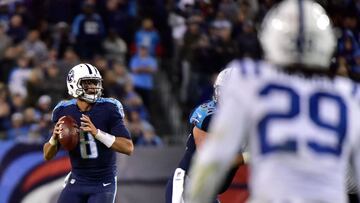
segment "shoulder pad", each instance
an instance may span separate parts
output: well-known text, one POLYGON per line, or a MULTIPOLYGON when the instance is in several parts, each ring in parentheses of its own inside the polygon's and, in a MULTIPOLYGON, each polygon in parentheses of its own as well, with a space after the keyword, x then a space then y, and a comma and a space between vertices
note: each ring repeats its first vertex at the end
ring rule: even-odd
POLYGON ((125 115, 123 107, 121 103, 121 102, 116 99, 112 98, 99 98, 97 101, 97 103, 110 103, 114 105, 115 105, 117 112, 121 114, 120 115, 122 116, 123 119, 125 116, 125 115))
POLYGON ((57 119, 58 114, 57 116, 57 114, 60 108, 72 105, 75 105, 76 103, 76 99, 73 99, 69 100, 63 100, 58 103, 54 108, 52 114, 52 121, 58 120, 57 119))
POLYGON ((215 112, 216 108, 216 104, 214 101, 210 101, 202 104, 197 107, 192 113, 189 120, 190 124, 194 124, 197 127, 201 129, 202 124, 206 117, 213 114, 215 112))

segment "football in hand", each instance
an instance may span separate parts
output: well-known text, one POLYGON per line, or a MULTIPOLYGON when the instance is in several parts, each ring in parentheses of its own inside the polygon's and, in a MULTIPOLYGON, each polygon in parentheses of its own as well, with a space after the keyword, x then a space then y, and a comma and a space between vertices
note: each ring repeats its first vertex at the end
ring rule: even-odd
POLYGON ((77 145, 79 141, 79 129, 77 125, 75 120, 70 116, 66 116, 61 120, 65 123, 62 124, 62 131, 59 136, 59 141, 62 147, 67 150, 70 151, 74 149, 77 145))

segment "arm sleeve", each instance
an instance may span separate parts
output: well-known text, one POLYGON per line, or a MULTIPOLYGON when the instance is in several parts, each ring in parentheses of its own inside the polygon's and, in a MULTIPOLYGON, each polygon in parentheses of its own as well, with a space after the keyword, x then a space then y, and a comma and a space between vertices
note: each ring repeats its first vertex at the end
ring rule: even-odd
POLYGON ((248 126, 249 119, 247 118, 249 107, 244 100, 245 99, 241 94, 238 87, 243 87, 238 76, 233 74, 224 89, 217 112, 211 125, 208 139, 206 140, 202 149, 198 151, 194 158, 192 167, 190 173, 189 187, 186 188, 186 201, 196 203, 211 202, 211 199, 217 195, 222 182, 230 168, 236 155, 245 139, 246 131, 246 126, 248 126))
POLYGON ((52 113, 52 117, 51 120, 54 125, 57 121, 58 121, 59 117, 58 111, 60 110, 58 109, 54 109, 52 113))
POLYGON ((111 105, 110 119, 110 134, 111 134, 117 137, 122 137, 126 138, 131 139, 130 133, 129 132, 124 123, 124 120, 123 120, 125 116, 122 104, 118 101, 114 99, 114 103, 115 104, 111 105))

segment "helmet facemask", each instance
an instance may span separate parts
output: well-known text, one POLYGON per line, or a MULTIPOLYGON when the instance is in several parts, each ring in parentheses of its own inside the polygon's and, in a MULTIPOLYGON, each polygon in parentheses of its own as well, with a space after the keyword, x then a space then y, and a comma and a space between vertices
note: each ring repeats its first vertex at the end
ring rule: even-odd
POLYGON ((79 99, 83 100, 87 102, 92 103, 96 102, 97 99, 101 97, 103 88, 102 87, 102 79, 94 77, 89 77, 91 78, 83 78, 79 79, 78 84, 77 83, 78 88, 76 91, 77 96, 78 94, 79 99))

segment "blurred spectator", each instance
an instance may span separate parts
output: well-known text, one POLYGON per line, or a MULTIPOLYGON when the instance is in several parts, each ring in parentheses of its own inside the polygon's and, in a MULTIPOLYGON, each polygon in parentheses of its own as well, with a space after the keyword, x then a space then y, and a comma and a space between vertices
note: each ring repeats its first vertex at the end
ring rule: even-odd
POLYGON ((238 12, 239 14, 239 9, 238 2, 236 2, 232 0, 221 0, 219 6, 218 12, 222 12, 224 14, 225 18, 231 21, 231 22, 235 22, 237 17, 238 12))
POLYGON ((0 24, 4 25, 5 29, 6 30, 7 30, 9 26, 10 16, 9 10, 7 5, 5 4, 0 4, 0 24))
POLYGON ((109 71, 109 67, 108 66, 109 62, 106 59, 106 58, 101 55, 98 55, 93 58, 93 63, 98 69, 101 75, 104 76, 107 71, 109 71))
POLYGON ((25 106, 26 98, 25 96, 18 93, 14 93, 16 94, 11 94, 11 99, 10 103, 11 111, 12 113, 17 112, 21 112, 25 109, 26 105, 25 106))
POLYGON ((244 19, 249 20, 255 20, 256 15, 259 9, 259 1, 247 0, 240 0, 239 3, 239 9, 240 9, 238 13, 242 13, 243 16, 244 14, 244 19))
POLYGON ((27 81, 27 83, 26 85, 28 94, 26 98, 26 105, 35 106, 37 101, 38 97, 43 94, 44 80, 44 72, 46 71, 42 70, 46 68, 44 67, 43 63, 42 66, 37 67, 33 69, 27 81))
POLYGON ((351 68, 351 72, 358 74, 360 74, 360 49, 356 50, 353 56, 354 58, 354 64, 351 68))
POLYGON ((46 46, 44 42, 39 39, 39 31, 37 30, 32 30, 28 32, 28 34, 26 40, 23 41, 22 46, 24 50, 27 57, 29 57, 36 62, 36 64, 43 61, 47 58, 48 51, 46 46))
POLYGON ((139 53, 131 58, 130 65, 134 87, 135 87, 135 91, 139 93, 144 101, 145 106, 149 109, 152 95, 152 93, 154 86, 154 81, 153 75, 157 72, 158 68, 157 62, 156 59, 149 54, 149 49, 148 44, 145 44, 140 46, 139 53))
POLYGON ((142 134, 138 139, 136 143, 136 146, 148 147, 163 146, 163 143, 160 137, 155 134, 155 132, 154 128, 151 124, 147 122, 143 122, 142 125, 142 129, 143 133, 142 134))
POLYGON ((335 65, 337 67, 335 67, 337 74, 345 77, 349 77, 350 73, 349 67, 347 63, 345 58, 344 57, 338 56, 335 65))
POLYGON ((48 95, 44 95, 40 96, 37 102, 36 115, 40 117, 37 123, 31 126, 30 131, 30 135, 31 139, 35 141, 42 142, 46 139, 48 138, 52 131, 51 114, 52 116, 52 101, 50 96, 48 95))
POLYGON ((21 16, 19 15, 13 15, 10 20, 9 30, 8 28, 7 33, 12 39, 14 44, 17 44, 21 42, 25 39, 27 33, 27 29, 25 25, 23 24, 23 20, 21 16))
POLYGON ((131 82, 127 82, 125 85, 125 96, 124 96, 122 101, 129 111, 133 112, 135 111, 141 119, 145 120, 149 120, 149 117, 148 112, 145 106, 144 106, 142 98, 134 91, 134 87, 132 83, 131 82))
POLYGON ((24 123, 24 115, 21 113, 17 112, 17 113, 12 114, 11 118, 12 128, 7 131, 7 139, 12 140, 17 140, 17 141, 21 140, 25 140, 28 135, 29 131, 29 127, 25 126, 24 123))
POLYGON ((186 18, 180 15, 175 12, 171 12, 169 16, 168 22, 172 29, 172 37, 175 41, 176 45, 178 45, 178 46, 182 43, 183 37, 186 31, 186 18))
POLYGON ((80 63, 80 60, 78 56, 75 51, 71 48, 67 48, 64 53, 64 54, 63 58, 58 61, 58 66, 60 70, 60 75, 62 78, 66 77, 71 68, 80 63))
POLYGON ((237 48, 237 44, 231 37, 232 26, 230 22, 226 20, 217 20, 213 22, 213 26, 215 27, 218 37, 215 41, 211 42, 214 50, 215 66, 214 65, 215 70, 214 71, 213 69, 211 73, 218 72, 223 69, 226 65, 228 63, 232 60, 238 55, 237 48))
POLYGON ((44 76, 44 79, 41 85, 42 92, 47 94, 51 97, 53 101, 59 101, 63 100, 67 90, 65 84, 64 86, 64 81, 66 81, 66 77, 64 77, 60 76, 60 74, 59 67, 54 63, 50 63, 46 68, 44 76))
POLYGON ((257 37, 253 23, 250 21, 246 21, 242 26, 242 32, 238 33, 239 34, 234 37, 236 37, 237 45, 240 49, 238 54, 242 57, 261 58, 261 51, 260 44, 257 37))
POLYGON ((108 36, 103 43, 103 47, 105 52, 105 56, 107 60, 112 62, 117 63, 126 64, 126 60, 127 46, 124 40, 119 37, 115 31, 116 30, 111 29, 109 32, 108 36))
POLYGON ((353 55, 356 50, 360 48, 358 42, 357 42, 355 37, 351 31, 350 30, 347 30, 343 31, 342 35, 338 42, 338 55, 344 56, 348 64, 353 64, 353 55))
POLYGON ((128 72, 126 68, 123 64, 119 63, 114 63, 112 66, 112 70, 107 71, 105 75, 104 76, 104 89, 105 93, 103 93, 109 96, 109 97, 113 97, 121 99, 126 95, 126 91, 125 88, 126 84, 131 82, 130 74, 128 72))
POLYGON ((156 50, 160 44, 160 39, 159 35, 157 31, 154 27, 153 21, 149 18, 145 18, 142 22, 142 26, 135 34, 135 41, 136 47, 139 53, 139 51, 141 46, 147 46, 149 51, 149 53, 151 56, 155 56, 156 54, 156 50))
POLYGON ((8 102, 8 94, 6 88, 6 86, 2 83, 0 83, 0 140, 4 138, 5 137, 4 132, 4 131, 8 130, 11 126, 10 117, 10 106, 8 102))
POLYGON ((123 39, 129 44, 131 39, 132 39, 132 32, 133 20, 131 16, 129 15, 127 1, 121 0, 123 1, 115 0, 107 0, 106 5, 106 10, 104 20, 106 25, 109 30, 113 30, 123 39))
POLYGON ((28 107, 23 111, 24 119, 24 126, 26 126, 30 129, 31 126, 39 121, 40 117, 40 114, 36 112, 34 108, 32 107, 28 107))
POLYGON ((43 95, 39 97, 37 104, 37 110, 39 113, 40 114, 48 114, 50 113, 51 115, 52 109, 52 100, 50 96, 48 95, 43 95))
POLYGON ((28 132, 27 136, 20 140, 18 140, 23 142, 30 143, 41 143, 43 140, 39 132, 40 128, 39 125, 40 123, 39 122, 41 118, 41 114, 40 114, 34 110, 36 109, 29 107, 24 110, 24 124, 25 128, 27 128, 29 132, 28 132))
POLYGON ((187 28, 186 32, 184 36, 184 40, 183 45, 180 49, 181 49, 180 53, 182 82, 181 87, 180 100, 183 102, 187 102, 191 94, 192 87, 189 86, 190 82, 191 79, 190 79, 192 68, 191 66, 194 61, 194 53, 197 47, 197 44, 201 38, 202 34, 200 27, 200 23, 196 18, 192 17, 190 17, 187 21, 187 28))
POLYGON ((51 49, 52 42, 52 38, 53 26, 49 24, 47 20, 43 19, 41 20, 40 20, 38 24, 35 28, 39 33, 39 39, 45 44, 47 48, 50 47, 51 49))
POLYGON ((51 119, 51 114, 43 114, 40 119, 37 123, 32 125, 29 130, 29 134, 27 142, 36 143, 43 143, 49 137, 52 132, 52 127, 51 129, 52 124, 51 119))
POLYGON ((21 16, 21 17, 25 26, 26 24, 29 27, 35 27, 36 25, 36 19, 34 19, 34 16, 29 12, 27 8, 23 2, 17 1, 19 2, 15 2, 15 7, 13 13, 13 15, 17 15, 21 16))
POLYGON ((101 48, 102 39, 104 38, 105 32, 104 24, 100 15, 95 12, 95 8, 93 3, 85 2, 82 7, 83 13, 76 16, 73 22, 72 27, 72 34, 75 39, 75 47, 77 52, 79 56, 85 59, 91 59, 95 55, 101 53, 101 48))
POLYGON ((4 56, 1 60, 0 58, 0 82, 6 83, 7 84, 9 80, 10 75, 13 70, 16 66, 16 58, 18 55, 19 49, 15 47, 10 47, 5 50, 4 56))
POLYGON ((70 41, 69 28, 68 24, 64 22, 60 22, 56 24, 54 31, 52 35, 52 48, 56 50, 57 50, 59 57, 62 58, 64 57, 64 52, 65 54, 66 49, 72 45, 70 41))
POLYGON ((22 95, 26 98, 27 94, 26 84, 30 76, 31 72, 31 70, 29 66, 30 64, 30 60, 28 57, 22 56, 17 61, 17 65, 12 72, 9 79, 9 89, 11 94, 13 94, 17 93, 22 95))
POLYGON ((138 113, 139 112, 134 111, 130 111, 129 114, 129 125, 128 127, 130 132, 132 136, 133 143, 136 145, 137 141, 143 134, 142 125, 142 121, 143 121, 140 117, 138 113))
POLYGON ((0 60, 3 59, 6 49, 12 44, 12 41, 10 37, 6 35, 6 33, 5 26, 2 24, 0 24, 0 60))
POLYGON ((83 1, 65 0, 52 0, 47 2, 47 13, 48 21, 55 24, 61 22, 65 22, 70 23, 74 16, 73 16, 77 11, 77 5, 78 3, 83 1))

